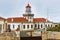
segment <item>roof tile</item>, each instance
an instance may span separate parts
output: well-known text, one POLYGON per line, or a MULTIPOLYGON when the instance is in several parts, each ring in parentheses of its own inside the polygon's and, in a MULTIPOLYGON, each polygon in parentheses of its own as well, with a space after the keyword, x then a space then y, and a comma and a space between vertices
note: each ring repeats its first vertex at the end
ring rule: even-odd
MULTIPOLYGON (((16 23, 21 22, 27 22, 29 21, 25 18, 21 17, 14 17, 16 18, 8 18, 7 21, 9 22, 18 22, 16 23), (13 19, 13 21, 11 20, 13 19)), ((44 18, 34 18, 33 21, 35 22, 52 22, 44 18), (46 21, 46 20, 47 20, 48 21, 46 21)))
POLYGON ((12 22, 12 19, 13 19, 13 22, 27 22, 29 21, 25 18, 19 17, 15 17, 17 18, 9 18, 7 20, 8 22, 12 22))

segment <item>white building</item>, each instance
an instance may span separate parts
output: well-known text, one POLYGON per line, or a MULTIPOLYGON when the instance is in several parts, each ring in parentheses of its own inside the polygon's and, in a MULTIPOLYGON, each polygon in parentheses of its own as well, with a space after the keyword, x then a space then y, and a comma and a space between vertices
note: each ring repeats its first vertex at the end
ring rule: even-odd
POLYGON ((6 31, 6 19, 2 17, 0 17, 0 33, 4 33, 2 32, 6 31))
POLYGON ((53 26, 53 22, 50 21, 45 18, 34 18, 34 14, 31 13, 31 6, 29 4, 26 6, 26 10, 24 14, 23 13, 23 17, 17 17, 7 18, 7 22, 8 30, 14 30, 15 31, 17 29, 21 31, 28 31, 38 29, 42 29, 46 30, 46 28, 47 26, 52 27, 53 26))

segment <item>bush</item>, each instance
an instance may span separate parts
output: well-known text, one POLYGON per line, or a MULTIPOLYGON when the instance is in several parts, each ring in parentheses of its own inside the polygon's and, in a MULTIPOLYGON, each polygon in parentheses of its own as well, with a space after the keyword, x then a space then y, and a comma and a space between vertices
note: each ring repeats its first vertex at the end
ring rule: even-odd
POLYGON ((47 31, 56 31, 60 32, 60 23, 58 26, 52 27, 47 28, 47 31))

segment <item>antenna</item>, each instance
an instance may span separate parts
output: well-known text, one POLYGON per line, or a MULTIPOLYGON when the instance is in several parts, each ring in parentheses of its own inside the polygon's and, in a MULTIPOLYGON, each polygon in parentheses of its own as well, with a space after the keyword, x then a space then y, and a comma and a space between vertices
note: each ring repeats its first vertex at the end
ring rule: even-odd
POLYGON ((48 22, 48 17, 49 9, 47 7, 47 16, 46 20, 47 18, 46 22, 48 22))

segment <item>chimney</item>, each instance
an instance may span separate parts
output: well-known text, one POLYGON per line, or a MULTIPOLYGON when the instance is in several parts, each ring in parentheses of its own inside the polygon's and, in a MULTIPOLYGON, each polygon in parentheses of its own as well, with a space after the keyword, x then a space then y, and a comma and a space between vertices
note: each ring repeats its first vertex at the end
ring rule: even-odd
POLYGON ((13 23, 13 18, 11 20, 13 23))

